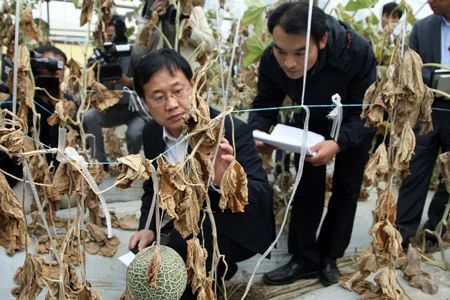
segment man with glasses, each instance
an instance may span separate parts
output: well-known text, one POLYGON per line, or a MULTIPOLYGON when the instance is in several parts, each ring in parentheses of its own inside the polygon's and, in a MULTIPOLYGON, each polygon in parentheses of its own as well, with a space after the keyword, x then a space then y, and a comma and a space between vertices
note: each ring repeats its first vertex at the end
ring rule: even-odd
MULTIPOLYGON (((237 271, 237 262, 245 260, 259 253, 264 253, 274 238, 273 194, 252 138, 252 132, 248 125, 233 117, 233 126, 229 117, 225 117, 225 137, 221 140, 215 164, 213 186, 208 192, 216 224, 220 252, 224 255, 229 269, 224 280, 230 279, 237 271), (248 187, 248 202, 243 213, 232 213, 230 209, 221 210, 218 206, 220 198, 220 186, 223 174, 234 158, 232 149, 236 149, 236 159, 242 166, 247 175, 248 187)), ((146 159, 154 159, 166 150, 171 149, 165 155, 167 163, 184 162, 187 141, 182 141, 183 119, 189 106, 192 95, 193 74, 189 62, 173 49, 159 49, 151 52, 140 60, 135 71, 134 83, 136 91, 147 107, 153 119, 144 126, 143 142, 146 159)), ((146 238, 142 237, 154 192, 151 178, 144 183, 139 231, 130 238, 129 248, 133 249, 139 244, 139 250, 155 241, 156 226, 154 215, 146 238)), ((170 234, 169 246, 176 250, 185 260, 187 250, 185 241, 171 222, 162 229, 170 234)), ((203 232, 197 237, 203 239, 208 255, 205 271, 210 272, 213 254, 211 221, 206 217, 203 227, 203 232)), ((197 299, 192 293, 191 288, 187 287, 182 299, 197 299)), ((222 261, 218 266, 218 275, 223 276, 226 270, 222 261)), ((219 111, 210 108, 210 118, 218 117, 219 111)), ((202 220, 203 210, 200 216, 202 220)))

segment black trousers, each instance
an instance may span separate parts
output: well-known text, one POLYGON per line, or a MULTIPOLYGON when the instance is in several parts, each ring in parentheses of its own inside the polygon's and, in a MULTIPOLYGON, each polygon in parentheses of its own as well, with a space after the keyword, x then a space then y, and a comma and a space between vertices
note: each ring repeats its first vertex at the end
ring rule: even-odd
MULTIPOLYGON (((320 230, 319 238, 315 237, 323 215, 326 187, 326 166, 315 167, 309 163, 305 162, 303 173, 295 195, 291 214, 288 241, 289 253, 293 255, 293 259, 307 268, 315 270, 319 268, 321 256, 328 256, 338 258, 343 256, 350 241, 356 209, 362 183, 365 165, 368 159, 372 139, 370 135, 359 147, 351 147, 345 152, 336 154, 333 178, 332 196, 328 206, 328 210, 320 230)), ((295 160, 298 167, 299 155, 295 155, 295 160)))
MULTIPOLYGON (((419 124, 416 124, 414 130, 416 138, 416 142, 415 153, 410 162, 410 168, 411 174, 404 179, 401 186, 397 206, 397 215, 396 224, 405 242, 416 234, 421 221, 424 206, 434 166, 440 148, 443 153, 450 151, 450 111, 433 110, 432 115, 434 131, 426 135, 418 135, 419 128, 419 124)), ((449 199, 449 195, 446 190, 444 184, 441 182, 431 202, 428 212, 428 220, 424 227, 434 230, 442 217, 446 204, 449 199)), ((434 103, 434 107, 450 110, 450 100, 444 100, 436 99, 434 103)))
MULTIPOLYGON (((217 233, 218 244, 220 253, 225 256, 225 259, 229 267, 237 262, 243 261, 252 257, 256 254, 237 243, 227 237, 217 233)), ((179 253, 186 263, 187 251, 187 243, 176 229, 172 229, 171 234, 170 232, 169 246, 179 253)), ((213 245, 212 240, 212 232, 210 227, 204 224, 204 242, 208 255, 206 263, 206 268, 207 274, 212 268, 213 245)), ((181 298, 182 300, 197 299, 197 295, 193 294, 190 284, 188 284, 181 298)), ((225 270, 225 265, 220 260, 217 270, 219 276, 222 276, 225 270)), ((202 243, 202 237, 200 233, 198 237, 202 243)))

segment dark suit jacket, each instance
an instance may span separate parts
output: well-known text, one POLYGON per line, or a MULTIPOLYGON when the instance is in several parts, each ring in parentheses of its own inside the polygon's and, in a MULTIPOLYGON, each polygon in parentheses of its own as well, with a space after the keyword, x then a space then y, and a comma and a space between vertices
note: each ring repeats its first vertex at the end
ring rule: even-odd
MULTIPOLYGON (((440 16, 433 14, 421 20, 416 21, 411 32, 409 39, 409 44, 410 48, 416 51, 421 57, 424 63, 441 63, 441 21, 440 16)), ((425 84, 430 84, 431 72, 437 68, 433 68, 428 67, 423 69, 423 78, 425 84)))
MULTIPOLYGON (((247 175, 248 183, 248 198, 249 204, 245 206, 245 213, 233 213, 228 209, 223 212, 217 207, 221 196, 214 190, 208 190, 218 232, 243 246, 247 249, 257 253, 263 253, 274 239, 275 235, 273 208, 273 193, 267 179, 267 175, 262 166, 262 161, 257 152, 251 130, 248 125, 240 120, 233 118, 234 123, 236 150, 236 159, 243 167, 247 175)), ((165 144, 163 140, 163 128, 156 121, 152 120, 145 125, 143 132, 143 142, 146 159, 154 159, 165 150, 165 144)), ((139 229, 144 229, 153 196, 153 184, 151 179, 144 182, 144 194, 142 198, 141 215, 139 229)), ((232 145, 232 126, 229 117, 225 117, 225 137, 232 145)), ((215 117, 220 113, 216 110, 211 109, 211 118, 215 117)), ((203 226, 211 227, 208 216, 203 226)), ((154 216, 149 229, 155 230, 154 216)))

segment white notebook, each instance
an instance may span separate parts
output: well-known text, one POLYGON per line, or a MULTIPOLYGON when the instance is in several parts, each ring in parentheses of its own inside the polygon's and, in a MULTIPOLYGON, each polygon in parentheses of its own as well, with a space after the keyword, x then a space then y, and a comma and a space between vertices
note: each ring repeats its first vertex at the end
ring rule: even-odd
MULTIPOLYGON (((254 139, 277 147, 284 150, 297 153, 301 153, 303 135, 303 131, 302 129, 282 124, 277 124, 271 134, 266 133, 261 131, 253 131, 254 139)), ((307 140, 307 146, 306 155, 311 156, 316 153, 309 150, 313 146, 325 140, 324 136, 310 131, 308 131, 307 140)))

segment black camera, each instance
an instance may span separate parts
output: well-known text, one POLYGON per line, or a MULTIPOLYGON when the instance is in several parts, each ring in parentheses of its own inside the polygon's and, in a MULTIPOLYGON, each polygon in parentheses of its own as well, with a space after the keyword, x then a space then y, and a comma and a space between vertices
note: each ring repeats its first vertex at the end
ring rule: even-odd
MULTIPOLYGON (((93 55, 88 59, 88 62, 91 66, 94 62, 98 61, 100 65, 100 81, 107 81, 121 79, 123 71, 118 62, 119 57, 127 56, 131 56, 131 47, 128 43, 128 40, 126 36, 126 27, 124 21, 120 17, 114 16, 112 22, 115 28, 115 33, 111 42, 106 42, 103 44, 103 48, 95 47, 93 51, 93 55)), ((95 68, 95 72, 97 72, 97 68, 95 68)))
MULTIPOLYGON (((52 97, 59 98, 60 89, 59 91, 60 80, 58 76, 47 76, 41 75, 41 70, 46 70, 52 73, 56 71, 64 69, 64 62, 54 57, 42 57, 42 54, 37 52, 33 50, 30 50, 30 63, 31 67, 34 77, 35 82, 35 86, 46 90, 52 97)), ((1 77, 3 82, 6 82, 9 74, 13 69, 13 64, 9 58, 4 55, 2 65, 2 73, 1 77)), ((47 94, 43 91, 39 91, 39 90, 35 94, 39 97, 47 94)), ((0 88, 0 92, 5 93, 12 93, 6 88, 0 88)))

